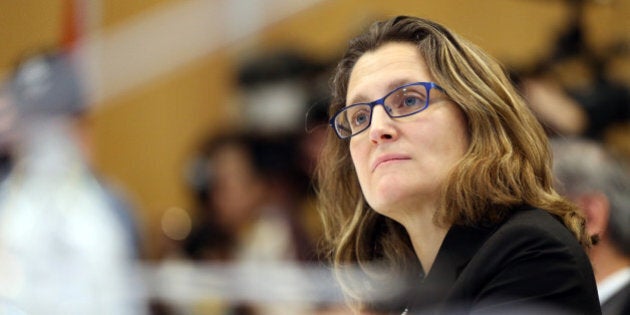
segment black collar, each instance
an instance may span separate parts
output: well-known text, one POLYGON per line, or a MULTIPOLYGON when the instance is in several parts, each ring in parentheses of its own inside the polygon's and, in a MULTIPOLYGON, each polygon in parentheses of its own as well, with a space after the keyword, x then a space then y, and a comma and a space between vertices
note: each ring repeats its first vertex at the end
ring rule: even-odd
POLYGON ((480 227, 471 227, 455 225, 449 229, 439 250, 431 269, 421 281, 420 285, 416 286, 410 293, 408 300, 411 309, 427 309, 437 306, 448 294, 461 272, 479 249, 493 232, 496 230, 496 226, 480 227))

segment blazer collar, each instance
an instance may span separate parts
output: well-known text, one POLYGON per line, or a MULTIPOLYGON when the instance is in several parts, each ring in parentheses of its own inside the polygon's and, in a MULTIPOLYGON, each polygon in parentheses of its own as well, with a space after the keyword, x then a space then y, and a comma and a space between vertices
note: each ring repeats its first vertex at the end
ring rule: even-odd
POLYGON ((441 283, 448 282, 449 286, 453 284, 460 272, 472 258, 473 256, 495 229, 494 227, 490 228, 470 227, 454 225, 449 230, 439 250, 432 268, 427 274, 423 283, 430 283, 437 282, 441 283))
POLYGON ((459 275, 474 255, 496 228, 497 227, 470 227, 454 225, 449 230, 439 250, 432 268, 425 276, 422 280, 420 285, 415 288, 410 299, 413 309, 424 309, 430 306, 434 306, 440 302, 442 298, 448 295, 448 291, 452 288, 459 275))

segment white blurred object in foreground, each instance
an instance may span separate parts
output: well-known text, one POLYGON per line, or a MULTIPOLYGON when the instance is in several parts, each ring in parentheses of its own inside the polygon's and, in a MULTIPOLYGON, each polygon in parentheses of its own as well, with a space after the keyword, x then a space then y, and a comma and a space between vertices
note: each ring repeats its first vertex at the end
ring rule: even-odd
POLYGON ((121 204, 92 171, 86 158, 78 121, 83 107, 80 86, 71 62, 64 54, 48 53, 34 56, 20 64, 8 85, 9 102, 17 111, 11 134, 13 165, 5 180, 0 183, 0 301, 30 314, 144 314, 144 306, 135 295, 140 286, 134 283, 135 246, 130 234, 126 209, 118 208, 121 204))

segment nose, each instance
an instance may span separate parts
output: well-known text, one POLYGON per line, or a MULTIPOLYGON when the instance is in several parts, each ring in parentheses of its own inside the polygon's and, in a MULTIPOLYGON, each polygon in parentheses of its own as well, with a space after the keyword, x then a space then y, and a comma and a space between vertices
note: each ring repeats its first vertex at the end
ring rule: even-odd
POLYGON ((384 106, 375 106, 372 111, 370 127, 369 134, 370 139, 373 143, 377 143, 394 139, 397 137, 397 132, 394 126, 394 121, 387 113, 384 106))

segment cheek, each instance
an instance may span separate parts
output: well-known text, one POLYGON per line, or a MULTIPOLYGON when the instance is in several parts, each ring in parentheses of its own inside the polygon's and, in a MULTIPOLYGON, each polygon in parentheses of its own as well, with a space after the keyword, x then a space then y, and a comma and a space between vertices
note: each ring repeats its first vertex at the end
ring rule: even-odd
POLYGON ((361 184, 363 184, 363 179, 367 173, 368 156, 366 147, 353 139, 352 139, 349 146, 349 150, 354 167, 358 177, 361 184))
POLYGON ((469 144, 469 138, 467 122, 464 113, 460 110, 458 106, 452 103, 448 103, 443 107, 438 120, 426 130, 431 139, 425 138, 426 141, 430 141, 435 147, 440 149, 442 153, 448 156, 454 156, 461 157, 468 150, 469 144))
POLYGON ((462 156, 467 152, 470 145, 470 137, 467 120, 462 112, 459 112, 457 117, 453 123, 453 126, 457 126, 453 133, 456 137, 456 142, 460 150, 460 153, 462 156))

